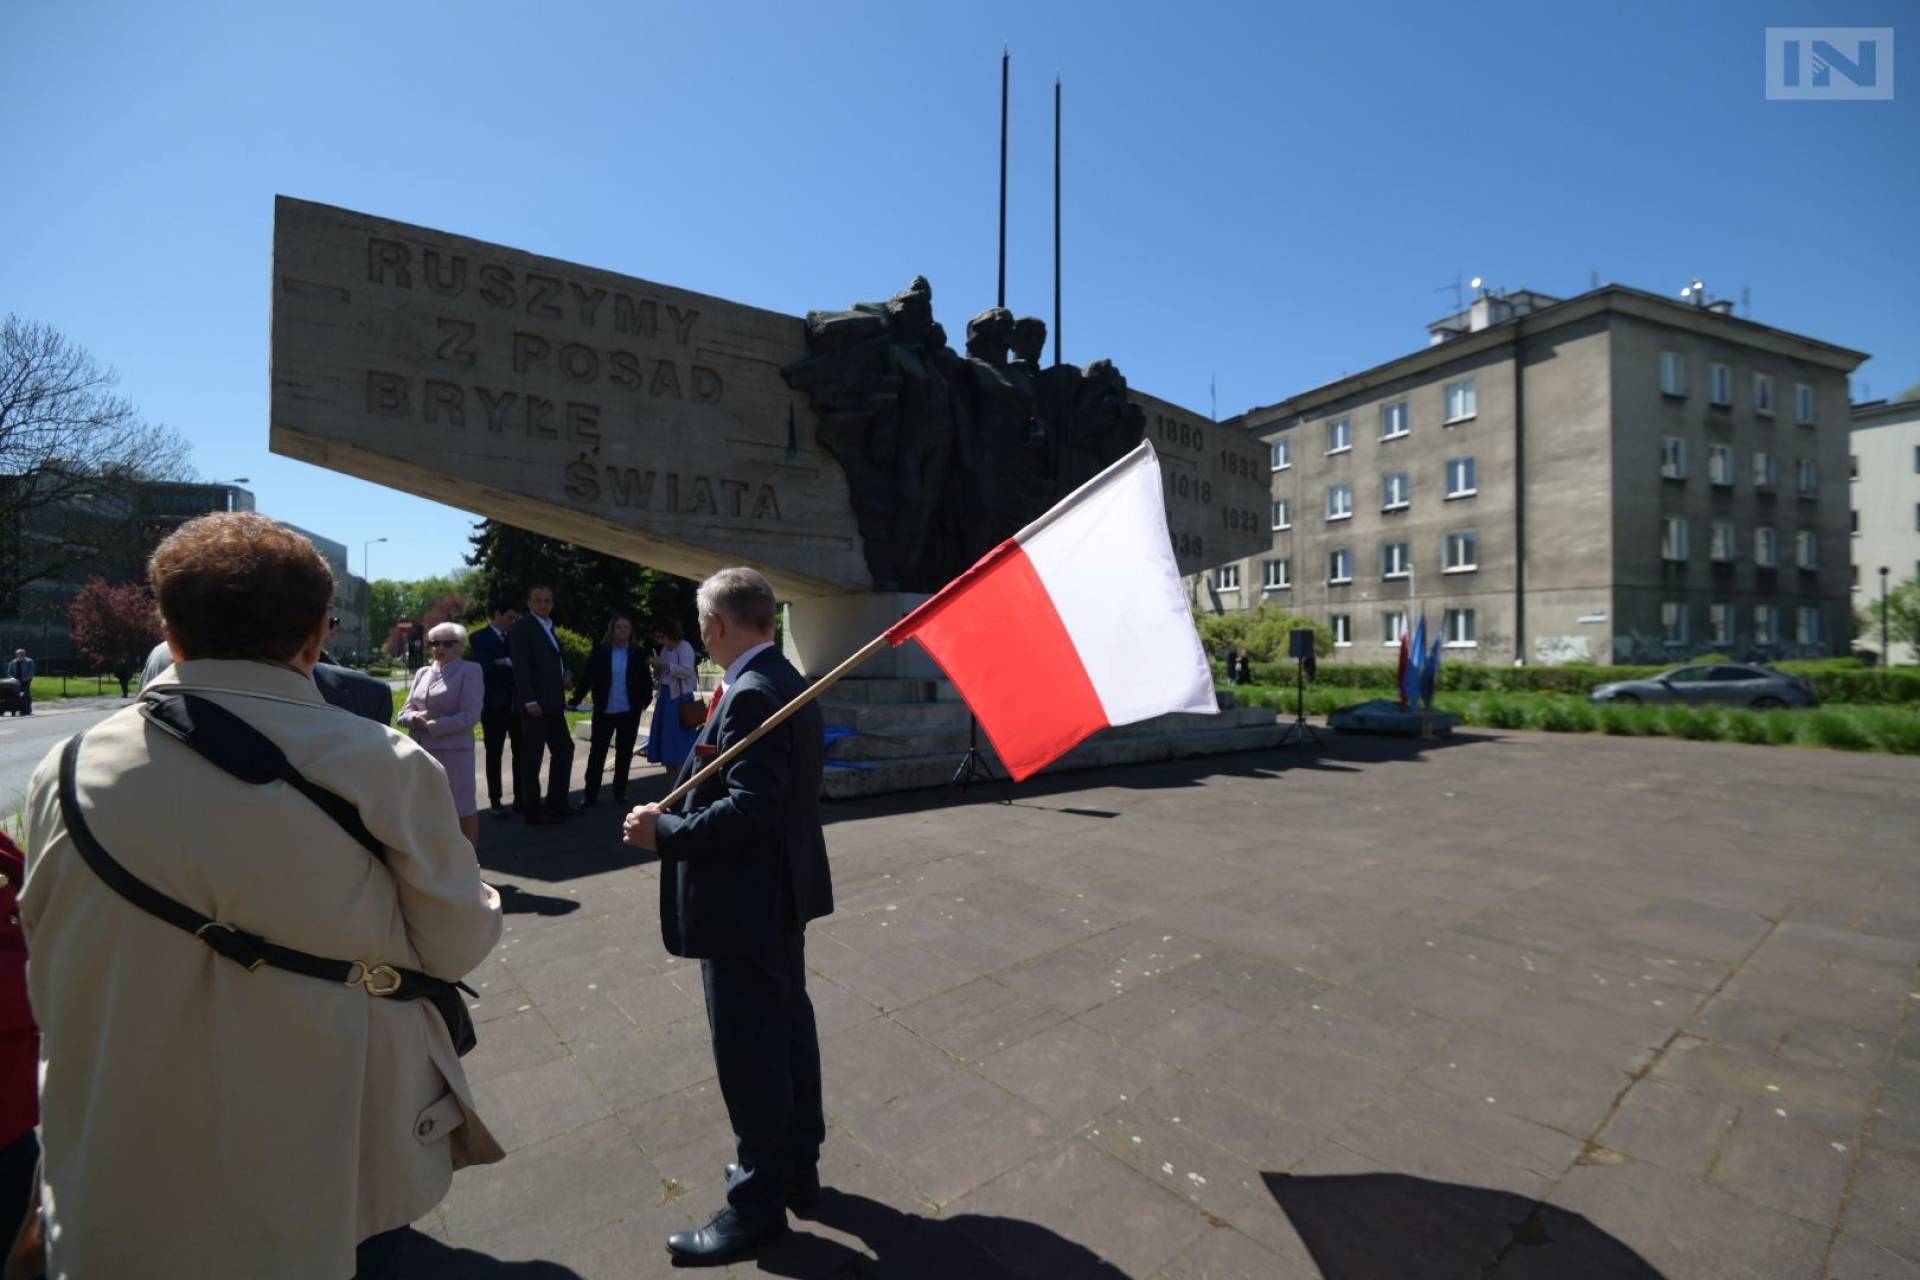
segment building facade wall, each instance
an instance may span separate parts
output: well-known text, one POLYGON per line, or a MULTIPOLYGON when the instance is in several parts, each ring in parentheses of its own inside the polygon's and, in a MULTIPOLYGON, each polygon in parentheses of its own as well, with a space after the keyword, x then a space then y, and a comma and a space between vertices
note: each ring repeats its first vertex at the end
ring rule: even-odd
MULTIPOLYGON (((1920 574, 1920 399, 1879 408, 1854 420, 1849 445, 1852 454, 1851 509, 1858 526, 1850 540, 1853 545, 1853 603, 1874 625, 1861 627, 1855 645, 1879 653, 1878 609, 1881 586, 1879 567, 1887 566, 1889 590, 1920 574)), ((1910 664, 1920 662, 1920 647, 1894 644, 1893 662, 1910 664)))

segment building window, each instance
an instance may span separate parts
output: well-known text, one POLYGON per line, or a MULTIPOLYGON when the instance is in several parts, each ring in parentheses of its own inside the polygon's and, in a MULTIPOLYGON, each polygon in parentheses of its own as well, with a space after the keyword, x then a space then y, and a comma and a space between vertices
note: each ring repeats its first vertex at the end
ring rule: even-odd
POLYGON ((1715 645, 1730 645, 1733 641, 1733 614, 1731 604, 1715 602, 1708 605, 1709 633, 1708 643, 1715 645))
POLYGON ((1448 533, 1445 540, 1443 572, 1449 573, 1466 572, 1477 570, 1477 534, 1473 532, 1448 533))
POLYGON ((1273 531, 1284 531, 1291 528, 1291 499, 1275 499, 1271 505, 1271 526, 1273 531))
MULTIPOLYGON (((1857 480, 1859 476, 1859 460, 1857 455, 1849 455, 1849 480, 1857 480)), ((1916 472, 1920 474, 1920 446, 1916 446, 1915 461, 1916 472)))
POLYGON ((1334 642, 1337 647, 1351 647, 1352 640, 1351 616, 1343 613, 1330 615, 1330 623, 1334 638, 1334 642))
POLYGON ((1381 614, 1382 632, 1382 645, 1387 646, 1397 646, 1407 633, 1406 616, 1405 611, 1390 611, 1381 614))
POLYGON ((1382 550, 1382 578, 1392 579, 1408 577, 1411 572, 1411 562, 1408 542, 1401 541, 1384 544, 1382 550))
POLYGON ((1263 560, 1263 590, 1279 590, 1290 589, 1290 558, 1277 558, 1263 560))
POLYGON ((1735 468, 1734 453, 1731 446, 1722 444, 1711 444, 1709 448, 1709 480, 1712 485, 1723 487, 1731 487, 1735 480, 1735 468))
POLYGON ((1689 522, 1683 517, 1668 516, 1662 519, 1661 554, 1664 561, 1683 562, 1689 557, 1689 522))
POLYGON ((1666 436, 1662 438, 1661 455, 1661 474, 1663 478, 1674 479, 1684 479, 1686 475, 1686 443, 1683 438, 1672 436, 1666 436))
POLYGON ((1353 563, 1351 550, 1343 548, 1330 551, 1328 559, 1328 583, 1337 585, 1351 583, 1353 563))
POLYGON ((1756 414, 1770 417, 1774 415, 1774 380, 1770 375, 1756 374, 1753 380, 1754 409, 1756 414))
POLYGON ((1410 503, 1410 479, 1407 472, 1388 473, 1383 478, 1383 510, 1397 510, 1407 508, 1410 503))
POLYGON ((1240 566, 1236 564, 1219 566, 1214 572, 1214 585, 1217 590, 1224 591, 1238 591, 1240 587, 1240 566))
POLYGON ((1662 629, 1664 642, 1669 645, 1684 645, 1687 641, 1687 610, 1684 602, 1667 601, 1662 603, 1661 608, 1662 629))
POLYGON ((1770 489, 1778 485, 1779 478, 1779 461, 1766 451, 1756 451, 1753 460, 1753 481, 1756 487, 1770 489))
POLYGON ((1720 563, 1732 562, 1736 555, 1737 536, 1735 523, 1729 521, 1714 521, 1711 527, 1710 544, 1710 557, 1713 562, 1720 563))
POLYGON ((1731 406, 1731 371, 1728 365, 1712 362, 1709 366, 1709 403, 1716 406, 1731 406))
POLYGON ((1446 498, 1450 499, 1471 496, 1477 493, 1477 470, 1474 457, 1449 459, 1446 463, 1446 498))
POLYGON ((1769 605, 1755 605, 1753 611, 1753 637, 1756 644, 1768 646, 1778 645, 1780 637, 1780 621, 1778 607, 1769 605))
POLYGON ((1679 353, 1663 352, 1661 356, 1660 375, 1661 390, 1664 395, 1673 396, 1686 396, 1686 369, 1684 359, 1679 353))
POLYGON ((1775 529, 1763 526, 1755 528, 1755 542, 1754 559, 1757 566, 1765 568, 1774 568, 1777 564, 1777 534, 1775 529))
POLYGON ((1802 569, 1813 570, 1819 567, 1817 532, 1802 529, 1795 534, 1795 554, 1797 566, 1802 569))
POLYGON ((1342 418, 1328 422, 1326 453, 1333 454, 1350 450, 1352 443, 1350 419, 1342 418))
POLYGON ((1328 521, 1350 518, 1352 514, 1352 483, 1329 486, 1327 493, 1327 517, 1328 521))
POLYGON ((1797 611, 1796 641, 1802 645, 1821 645, 1824 641, 1821 610, 1816 606, 1800 606, 1797 611))
POLYGON ((1444 611, 1443 620, 1446 647, 1477 647, 1476 611, 1472 609, 1449 609, 1444 611))
POLYGON ((1810 498, 1817 496, 1818 484, 1818 471, 1816 461, 1811 458, 1798 458, 1796 462, 1796 491, 1799 496, 1810 498))
MULTIPOLYGON (((1856 536, 1859 534, 1859 513, 1857 509, 1850 509, 1850 533, 1856 536)), ((1920 505, 1916 506, 1916 525, 1920 528, 1920 505)))
POLYGON ((1472 418, 1477 415, 1477 393, 1474 379, 1459 381, 1445 386, 1446 422, 1453 423, 1472 418))
MULTIPOLYGON (((1914 455, 1914 469, 1916 474, 1920 474, 1920 445, 1916 445, 1914 455)), ((1857 457, 1851 459, 1852 463, 1852 475, 1857 478, 1858 472, 1858 462, 1857 457)))
POLYGON ((1811 425, 1816 421, 1814 388, 1810 384, 1795 383, 1795 413, 1797 422, 1804 425, 1811 425))
POLYGON ((1270 442, 1270 469, 1275 472, 1287 469, 1291 466, 1291 448, 1290 441, 1284 440, 1270 442))
POLYGON ((1380 438, 1384 440, 1396 439, 1409 434, 1408 404, 1404 400, 1382 406, 1380 438))

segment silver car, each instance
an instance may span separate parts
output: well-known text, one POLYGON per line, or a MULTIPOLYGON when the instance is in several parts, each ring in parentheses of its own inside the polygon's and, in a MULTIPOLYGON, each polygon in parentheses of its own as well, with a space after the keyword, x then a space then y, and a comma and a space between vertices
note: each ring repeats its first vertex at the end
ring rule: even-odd
POLYGON ((1694 703, 1739 706, 1760 709, 1816 706, 1819 701, 1810 681, 1763 666, 1723 663, 1680 667, 1646 679, 1609 683, 1595 687, 1588 696, 1591 703, 1694 703))

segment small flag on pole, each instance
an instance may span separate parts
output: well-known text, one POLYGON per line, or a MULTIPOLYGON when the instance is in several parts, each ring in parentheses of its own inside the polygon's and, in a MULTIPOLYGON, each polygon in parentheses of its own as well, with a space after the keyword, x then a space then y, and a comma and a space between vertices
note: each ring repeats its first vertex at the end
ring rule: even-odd
POLYGON ((1442 634, 1437 630, 1431 642, 1423 672, 1423 694, 1425 704, 1430 711, 1433 707, 1442 652, 1442 634))
POLYGON ((1402 677, 1402 706, 1417 706, 1420 701, 1423 671, 1426 659, 1426 627, 1424 613, 1420 618, 1412 636, 1407 666, 1402 677))
POLYGON ((917 639, 954 682, 1015 781, 1029 777, 1098 730, 1172 712, 1212 714, 1218 710, 1213 678, 1186 601, 1166 522, 1161 472, 1151 444, 1144 442, 981 560, 885 634, 894 645, 917 639))

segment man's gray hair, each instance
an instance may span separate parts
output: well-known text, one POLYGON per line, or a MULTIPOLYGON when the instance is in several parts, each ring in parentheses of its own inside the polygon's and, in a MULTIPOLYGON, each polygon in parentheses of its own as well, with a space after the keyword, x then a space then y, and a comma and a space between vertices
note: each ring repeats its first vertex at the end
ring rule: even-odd
POLYGON ((705 580, 698 589, 697 606, 701 614, 717 613, 731 623, 756 631, 772 632, 774 626, 776 597, 768 579, 757 570, 747 567, 732 567, 720 570, 705 580))

